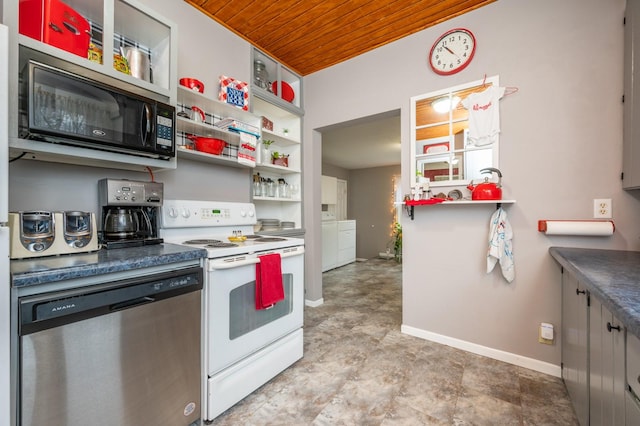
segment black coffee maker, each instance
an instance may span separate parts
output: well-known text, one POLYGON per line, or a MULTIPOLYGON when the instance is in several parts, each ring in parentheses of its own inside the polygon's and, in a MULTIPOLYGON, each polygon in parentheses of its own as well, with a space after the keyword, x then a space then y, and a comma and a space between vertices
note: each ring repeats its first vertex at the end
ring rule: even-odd
POLYGON ((100 241, 103 247, 108 249, 158 244, 164 242, 158 235, 160 212, 163 199, 163 184, 156 182, 147 182, 112 179, 101 179, 98 183, 98 190, 100 209, 100 241))

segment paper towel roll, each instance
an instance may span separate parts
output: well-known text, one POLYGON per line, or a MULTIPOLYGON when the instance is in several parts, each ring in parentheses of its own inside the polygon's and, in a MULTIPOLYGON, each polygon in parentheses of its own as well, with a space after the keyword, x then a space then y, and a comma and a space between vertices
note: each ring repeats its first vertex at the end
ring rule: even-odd
POLYGON ((613 221, 574 220, 560 221, 562 220, 541 220, 538 224, 538 228, 540 232, 543 232, 547 235, 564 235, 587 236, 611 236, 615 230, 615 226, 613 221))

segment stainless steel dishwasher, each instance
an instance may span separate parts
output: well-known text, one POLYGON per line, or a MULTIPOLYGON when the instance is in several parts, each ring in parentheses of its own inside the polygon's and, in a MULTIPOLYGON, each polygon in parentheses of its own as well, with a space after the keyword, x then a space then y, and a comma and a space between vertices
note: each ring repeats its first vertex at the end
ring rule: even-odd
POLYGON ((201 406, 201 320, 202 268, 194 267, 70 290, 19 298, 20 384, 20 425, 25 426, 45 425, 57 426, 92 425, 119 426, 162 425, 175 426, 200 424, 201 406))

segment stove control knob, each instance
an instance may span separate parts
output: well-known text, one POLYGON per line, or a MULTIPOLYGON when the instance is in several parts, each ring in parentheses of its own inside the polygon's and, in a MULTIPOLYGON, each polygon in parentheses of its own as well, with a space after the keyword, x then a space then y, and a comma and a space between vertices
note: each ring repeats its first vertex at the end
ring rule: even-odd
POLYGON ((254 215, 254 211, 252 210, 251 210, 248 212, 248 216, 251 217, 255 216, 254 215))
POLYGON ((247 213, 243 210, 240 211, 240 216, 244 218, 245 216, 246 218, 247 213))
POLYGON ((182 211, 182 216, 185 218, 189 218, 191 214, 189 210, 190 209, 184 208, 182 211))
POLYGON ((170 218, 176 218, 178 217, 178 213, 176 209, 172 207, 173 208, 170 208, 168 213, 170 218))

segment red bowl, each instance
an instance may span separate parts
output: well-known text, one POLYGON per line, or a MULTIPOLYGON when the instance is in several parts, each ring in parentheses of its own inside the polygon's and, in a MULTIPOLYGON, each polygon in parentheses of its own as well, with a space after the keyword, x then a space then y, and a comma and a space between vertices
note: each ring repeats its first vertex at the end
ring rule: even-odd
MULTIPOLYGON (((295 93, 293 89, 287 82, 283 81, 281 82, 282 90, 282 99, 283 99, 289 102, 292 102, 295 96, 295 93)), ((272 90, 274 94, 278 95, 278 82, 276 81, 272 83, 272 90)))
POLYGON ((223 140, 215 138, 198 137, 189 138, 194 141, 197 152, 198 151, 216 155, 220 155, 223 151, 226 146, 226 142, 223 140))
POLYGON ((204 91, 204 84, 198 80, 197 79, 189 78, 181 78, 179 81, 180 85, 181 85, 193 90, 197 90, 198 92, 203 93, 204 91))

